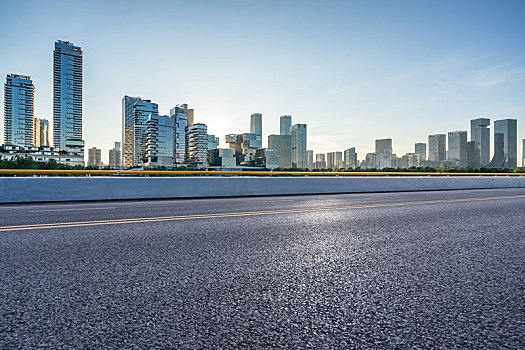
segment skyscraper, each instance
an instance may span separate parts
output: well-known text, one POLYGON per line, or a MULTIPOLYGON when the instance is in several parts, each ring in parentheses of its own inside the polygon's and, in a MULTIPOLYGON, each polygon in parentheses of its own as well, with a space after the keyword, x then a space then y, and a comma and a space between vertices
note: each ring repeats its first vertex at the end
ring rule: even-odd
POLYGON ((487 166, 490 161, 490 118, 479 118, 471 120, 471 141, 475 141, 475 149, 479 151, 480 157, 480 166, 487 166))
POLYGON ((443 162, 446 158, 446 134, 435 134, 433 135, 429 135, 428 140, 428 160, 435 162, 443 162))
POLYGON ((146 122, 146 138, 145 153, 143 162, 152 167, 158 167, 160 166, 169 168, 174 166, 174 118, 166 115, 150 114, 146 122))
POLYGON ((291 158, 291 135, 268 135, 268 146, 270 149, 274 149, 278 158, 279 164, 279 168, 284 169, 291 168, 292 163, 291 158))
POLYGON ((426 161, 427 157, 427 147, 426 143, 416 143, 415 146, 415 154, 421 155, 420 156, 420 160, 422 161, 426 161))
POLYGON ((316 154, 316 158, 315 167, 317 169, 326 169, 326 158, 325 154, 316 154))
POLYGON ((355 150, 355 146, 344 151, 344 167, 346 168, 350 168, 354 169, 358 167, 357 154, 355 150))
POLYGON ((327 155, 327 168, 332 169, 336 169, 343 168, 343 159, 342 152, 328 152, 327 155))
POLYGON ((480 167, 480 149, 476 148, 476 145, 475 141, 471 141, 466 143, 467 153, 466 167, 472 169, 476 169, 480 167))
POLYGON ((122 140, 123 144, 122 149, 122 167, 126 168, 134 166, 140 166, 146 157, 147 129, 146 122, 150 115, 158 115, 158 105, 150 100, 144 99, 137 97, 124 96, 122 103, 122 140))
POLYGON ((292 141, 292 168, 307 168, 307 157, 306 153, 307 145, 307 124, 296 124, 291 127, 292 141))
POLYGON ((284 115, 280 117, 280 135, 291 135, 291 115, 284 115))
POLYGON ((504 161, 502 166, 508 168, 517 168, 517 119, 504 119, 502 120, 496 120, 494 124, 494 135, 499 134, 497 133, 503 134, 503 143, 504 161))
POLYGON ((82 78, 83 60, 81 48, 69 42, 58 40, 55 44, 54 54, 53 85, 53 137, 54 147, 64 150, 70 151, 69 148, 77 148, 83 154, 82 127, 82 91, 83 87, 82 78))
POLYGON ((260 113, 253 113, 252 115, 251 113, 250 124, 250 133, 255 134, 260 137, 262 141, 262 114, 260 113))
POLYGON ((314 155, 313 150, 308 150, 306 151, 307 155, 307 167, 308 169, 312 169, 314 168, 313 153, 314 155))
POLYGON ((121 143, 119 142, 115 142, 114 144, 114 148, 109 150, 109 167, 113 169, 117 169, 121 167, 121 143))
POLYGON ((448 156, 448 160, 456 161, 459 167, 467 167, 467 131, 454 131, 448 133, 448 145, 449 149, 448 156))
POLYGON ((101 149, 99 149, 95 147, 88 149, 88 161, 87 165, 89 166, 98 167, 102 165, 101 156, 101 149))
POLYGON ((35 89, 30 77, 16 74, 8 74, 6 80, 4 87, 4 143, 18 146, 29 147, 34 144, 34 93, 35 89))
POLYGON ((393 152, 392 141, 393 140, 389 138, 387 139, 381 139, 375 140, 375 145, 376 163, 375 168, 380 168, 380 161, 383 155, 387 155, 390 156, 393 152))
POLYGON ((208 144, 207 125, 200 123, 196 123, 193 125, 188 127, 188 143, 187 147, 188 151, 188 155, 187 164, 194 168, 202 168, 207 166, 208 148, 208 144))
POLYGON ((39 134, 39 140, 40 146, 50 147, 49 138, 49 121, 45 119, 39 119, 39 130, 37 131, 39 134))
POLYGON ((188 144, 187 135, 188 124, 187 113, 188 109, 186 104, 182 104, 184 105, 174 107, 170 111, 170 116, 175 119, 175 136, 174 143, 175 147, 174 152, 174 160, 176 165, 179 166, 183 165, 185 163, 187 156, 187 142, 188 144))

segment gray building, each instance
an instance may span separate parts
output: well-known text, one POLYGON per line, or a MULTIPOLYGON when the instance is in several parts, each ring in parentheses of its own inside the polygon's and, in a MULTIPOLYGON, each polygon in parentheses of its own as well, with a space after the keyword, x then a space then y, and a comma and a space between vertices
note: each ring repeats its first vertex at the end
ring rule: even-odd
POLYGON ((142 165, 142 161, 146 158, 147 128, 146 122, 151 115, 158 115, 158 105, 150 100, 137 97, 124 96, 122 100, 122 167, 127 168, 142 165))
POLYGON ((466 143, 467 154, 466 155, 467 159, 466 160, 466 167, 472 169, 476 169, 480 167, 480 149, 476 147, 476 143, 475 141, 471 141, 466 143))
POLYGON ((378 158, 376 154, 376 153, 371 152, 373 153, 368 153, 365 155, 364 166, 366 168, 372 169, 377 167, 377 165, 376 163, 378 158))
POLYGON ((208 134, 207 139, 207 149, 209 150, 218 148, 219 144, 219 137, 215 137, 215 135, 212 135, 208 134))
POLYGON ((279 161, 278 156, 274 149, 268 148, 261 148, 256 150, 255 159, 255 166, 260 167, 266 168, 271 170, 275 169, 279 167, 279 161))
POLYGON ((49 139, 49 121, 45 119, 39 119, 35 118, 36 123, 35 124, 35 140, 34 145, 37 146, 48 147, 50 146, 49 139))
POLYGON ((174 136, 174 161, 176 166, 181 166, 185 163, 187 155, 187 139, 188 119, 187 115, 188 109, 186 104, 180 105, 173 107, 170 111, 170 117, 174 118, 175 125, 174 136))
POLYGON ((380 168, 380 160, 385 157, 382 156, 384 155, 388 155, 388 157, 393 153, 392 140, 393 139, 388 138, 386 139, 379 139, 375 140, 375 147, 376 161, 375 168, 380 168))
POLYGON ((207 166, 208 150, 208 144, 207 125, 200 123, 194 123, 193 126, 188 127, 188 132, 187 159, 186 163, 190 166, 194 168, 202 168, 207 166))
POLYGON ((109 150, 109 167, 112 169, 119 169, 121 166, 121 142, 115 142, 114 144, 114 148, 109 150))
POLYGON ((292 119, 291 115, 284 115, 280 117, 280 135, 291 135, 291 119, 292 119))
POLYGON ((294 124, 291 129, 292 139, 292 168, 307 168, 307 156, 306 152, 307 146, 307 124, 294 124))
POLYGON ((435 134, 433 135, 429 135, 428 140, 428 161, 433 162, 444 162, 446 158, 446 134, 435 134))
POLYGON ((523 145, 522 150, 522 167, 524 167, 525 169, 525 139, 522 140, 523 145))
POLYGON ((24 147, 39 146, 34 144, 34 137, 35 133, 34 126, 34 96, 35 88, 30 77, 16 74, 8 74, 6 78, 6 82, 4 86, 4 144, 13 145, 24 147))
POLYGON ((315 168, 318 169, 326 169, 327 167, 325 154, 316 154, 315 168))
POLYGON ((143 160, 141 161, 146 165, 152 167, 166 167, 170 168, 174 166, 174 132, 175 122, 174 118, 166 115, 162 115, 150 114, 146 122, 146 152, 143 160))
POLYGON ((448 160, 452 161, 457 162, 457 166, 462 167, 467 167, 467 131, 453 131, 448 133, 448 149, 449 147, 448 156, 448 160))
POLYGON ((471 141, 475 142, 475 148, 480 155, 480 166, 484 167, 488 165, 490 161, 490 118, 479 118, 471 120, 471 141))
POLYGON ((262 114, 260 113, 252 113, 250 117, 250 133, 255 134, 261 138, 262 141, 262 114))
POLYGON ((83 156, 84 143, 82 140, 82 122, 83 80, 82 76, 83 64, 83 53, 80 47, 76 46, 69 42, 58 40, 55 44, 53 59, 53 139, 54 147, 71 152, 76 152, 83 156))
POLYGON ((234 150, 230 148, 226 149, 214 149, 208 151, 208 160, 209 166, 214 166, 223 168, 228 167, 235 167, 237 164, 236 159, 234 155, 234 150))
POLYGON ((291 168, 292 164, 291 159, 291 135, 268 135, 268 147, 274 149, 279 159, 279 168, 284 169, 291 168))
POLYGON ((89 166, 98 167, 102 165, 101 156, 101 149, 95 148, 97 147, 93 147, 88 150, 88 161, 87 165, 89 166))
POLYGON ((358 167, 359 165, 358 166, 357 154, 355 150, 355 146, 350 148, 344 151, 344 167, 346 168, 350 168, 354 169, 358 167))
POLYGON ((416 143, 415 146, 415 151, 414 153, 418 154, 420 156, 420 160, 422 161, 426 161, 427 159, 427 144, 425 143, 416 143))
POLYGON ((306 151, 307 155, 307 168, 310 169, 314 169, 315 164, 314 163, 314 154, 313 150, 308 150, 306 151))
POLYGON ((343 157, 342 152, 341 152, 335 151, 337 152, 328 152, 327 155, 327 168, 332 169, 338 169, 343 168, 343 157))
POLYGON ((517 119, 504 119, 502 120, 496 120, 494 123, 494 133, 495 139, 497 134, 501 134, 503 139, 503 162, 501 166, 499 164, 495 164, 496 167, 515 168, 517 167, 517 119))

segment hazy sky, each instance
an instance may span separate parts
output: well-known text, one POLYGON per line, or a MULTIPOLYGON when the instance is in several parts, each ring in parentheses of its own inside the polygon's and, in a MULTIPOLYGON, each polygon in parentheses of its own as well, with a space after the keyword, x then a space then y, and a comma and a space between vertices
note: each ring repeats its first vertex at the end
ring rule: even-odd
POLYGON ((518 119, 519 146, 525 134, 525 1, 236 1, 47 1, 0 0, 0 74, 16 73, 30 75, 36 87, 35 112, 38 117, 52 119, 52 52, 56 39, 71 41, 84 50, 84 138, 88 147, 96 146, 103 149, 103 160, 107 162, 107 150, 121 138, 121 99, 126 94, 150 99, 158 103, 160 113, 165 114, 176 104, 187 103, 195 109, 195 119, 208 125, 209 133, 219 136, 223 148, 225 134, 249 132, 249 114, 263 112, 263 140, 266 145, 266 135, 279 132, 279 115, 291 114, 293 123, 308 123, 308 147, 316 153, 340 150, 355 146, 361 159, 374 149, 374 139, 391 137, 397 155, 412 152, 414 142, 426 142, 428 134, 469 129, 469 119, 480 117, 518 119))

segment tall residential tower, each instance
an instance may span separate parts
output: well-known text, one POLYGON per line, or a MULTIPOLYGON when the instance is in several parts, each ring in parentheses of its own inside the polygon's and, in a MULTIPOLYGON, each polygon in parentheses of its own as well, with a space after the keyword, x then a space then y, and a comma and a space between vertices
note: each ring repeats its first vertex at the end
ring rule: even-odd
POLYGON ((54 147, 69 151, 72 148, 77 149, 83 155, 84 142, 82 140, 82 92, 83 88, 82 77, 82 70, 83 54, 81 48, 69 42, 60 40, 55 43, 53 66, 53 137, 54 147))
POLYGON ((30 77, 16 74, 8 74, 6 80, 4 87, 4 143, 18 146, 29 147, 34 144, 34 93, 35 89, 30 77))
POLYGON ((474 143, 475 149, 480 155, 480 164, 482 167, 488 165, 490 161, 490 118, 479 118, 477 119, 471 120, 471 139, 474 143))

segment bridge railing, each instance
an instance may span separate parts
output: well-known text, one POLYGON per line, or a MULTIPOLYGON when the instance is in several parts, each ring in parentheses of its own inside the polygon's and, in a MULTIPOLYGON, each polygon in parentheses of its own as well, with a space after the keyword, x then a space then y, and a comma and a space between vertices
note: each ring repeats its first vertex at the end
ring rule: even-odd
POLYGON ((513 176, 525 176, 525 173, 470 173, 448 172, 374 172, 358 171, 354 172, 348 171, 335 172, 295 171, 197 171, 199 170, 187 171, 153 170, 48 170, 26 169, 0 169, 0 176, 4 175, 11 176, 27 176, 34 175, 38 176, 51 175, 74 176, 176 176, 275 176, 317 176, 343 177, 350 176, 374 176, 378 177, 399 176, 437 176, 441 177, 446 176, 504 176, 508 177, 513 176))

